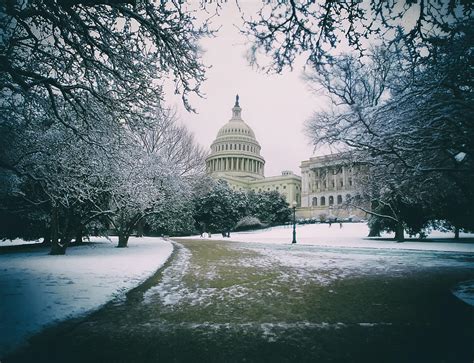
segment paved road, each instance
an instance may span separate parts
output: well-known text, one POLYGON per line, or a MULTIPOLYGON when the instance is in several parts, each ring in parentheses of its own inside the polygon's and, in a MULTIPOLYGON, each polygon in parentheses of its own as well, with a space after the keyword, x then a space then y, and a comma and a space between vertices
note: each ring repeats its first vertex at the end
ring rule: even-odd
POLYGON ((450 291, 459 282, 474 279, 474 256, 465 254, 358 249, 336 249, 306 246, 248 244, 201 240, 180 240, 170 261, 147 282, 129 293, 125 299, 116 300, 87 317, 66 322, 37 335, 28 346, 5 361, 58 362, 274 362, 356 361, 364 362, 403 361, 448 361, 471 362, 474 357, 474 309, 453 296, 450 291))

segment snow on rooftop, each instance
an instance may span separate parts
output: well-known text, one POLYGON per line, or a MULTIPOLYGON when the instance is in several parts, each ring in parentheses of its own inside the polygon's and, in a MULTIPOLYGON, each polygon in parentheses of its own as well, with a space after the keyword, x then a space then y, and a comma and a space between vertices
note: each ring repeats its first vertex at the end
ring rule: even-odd
MULTIPOLYGON (((171 243, 160 238, 135 238, 131 237, 128 248, 118 249, 116 237, 110 241, 104 238, 92 238, 93 244, 68 248, 66 256, 49 256, 47 248, 24 252, 11 252, 0 255, 0 325, 2 332, 0 336, 0 358, 7 353, 24 342, 27 337, 37 332, 47 325, 67 318, 76 317, 96 309, 112 299, 123 296, 125 292, 135 287, 152 275, 170 256, 173 248, 171 243)), ((10 245, 8 241, 3 241, 0 246, 10 245)))

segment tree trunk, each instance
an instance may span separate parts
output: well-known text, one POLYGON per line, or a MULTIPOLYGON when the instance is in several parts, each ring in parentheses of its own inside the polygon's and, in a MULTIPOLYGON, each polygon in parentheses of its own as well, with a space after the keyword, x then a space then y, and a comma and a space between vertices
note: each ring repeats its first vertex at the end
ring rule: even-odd
POLYGON ((117 247, 119 248, 123 248, 127 247, 128 243, 129 235, 128 235, 124 233, 119 233, 119 238, 117 247))
POLYGON ((137 232, 136 236, 139 237, 143 237, 144 221, 142 218, 137 224, 137 232))
POLYGON ((58 207, 53 207, 52 209, 51 220, 51 249, 49 254, 52 255, 63 255, 65 254, 65 250, 59 241, 58 230, 58 207))
POLYGON ((398 242, 403 242, 405 241, 404 234, 404 228, 403 223, 398 223, 396 227, 395 236, 395 240, 398 242))
POLYGON ((368 237, 380 237, 380 231, 376 228, 370 228, 369 231, 368 237))
POLYGON ((58 243, 54 244, 54 243, 52 244, 51 249, 49 254, 52 255, 65 255, 66 249, 66 248, 59 243, 59 240, 58 243))
POLYGON ((82 227, 80 227, 76 230, 75 243, 80 244, 83 242, 83 231, 82 227))
POLYGON ((42 245, 46 246, 50 246, 51 244, 51 231, 47 231, 49 232, 46 232, 43 240, 42 245))
POLYGON ((455 226, 454 229, 455 237, 453 238, 458 239, 459 239, 459 235, 460 231, 459 227, 455 226))

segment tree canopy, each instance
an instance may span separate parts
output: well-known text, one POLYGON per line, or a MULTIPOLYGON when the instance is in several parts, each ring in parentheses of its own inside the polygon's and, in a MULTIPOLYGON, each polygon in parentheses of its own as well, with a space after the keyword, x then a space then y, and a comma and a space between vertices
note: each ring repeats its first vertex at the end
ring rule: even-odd
POLYGON ((351 54, 341 55, 308 76, 308 81, 322 86, 334 103, 331 109, 318 112, 307 122, 307 132, 315 145, 328 144, 345 151, 349 150, 352 158, 364 162, 367 167, 367 175, 362 175, 359 180, 364 190, 360 193, 371 203, 373 215, 407 223, 416 216, 406 211, 408 207, 423 211, 426 220, 456 220, 457 227, 472 228, 472 223, 468 221, 473 214, 471 203, 474 198, 474 191, 470 182, 474 175, 474 143, 473 113, 472 54, 471 50, 473 31, 472 21, 458 23, 449 40, 432 47, 431 57, 422 59, 413 56, 407 48, 402 45, 388 44, 372 48, 364 62, 351 54))
POLYGON ((421 55, 430 51, 431 44, 436 44, 450 37, 457 21, 470 18, 473 10, 473 2, 461 0, 437 1, 424 0, 416 1, 405 0, 399 1, 372 0, 362 1, 342 1, 334 0, 314 1, 310 0, 298 1, 273 1, 263 2, 258 14, 246 17, 243 32, 253 42, 249 54, 251 62, 258 64, 261 59, 264 69, 280 72, 284 69, 292 66, 297 56, 301 54, 306 58, 309 64, 316 68, 331 60, 333 55, 340 52, 337 48, 341 46, 356 50, 360 56, 364 54, 370 44, 381 40, 396 43, 403 41, 414 54, 421 55), (260 51, 270 57, 270 62, 265 63, 260 51))
POLYGON ((88 100, 92 98, 110 113, 128 122, 131 115, 138 109, 155 104, 162 99, 161 86, 165 77, 173 77, 177 91, 182 94, 186 107, 190 108, 186 97, 189 92, 199 92, 199 87, 204 78, 205 69, 199 58, 198 40, 209 33, 205 22, 199 25, 192 12, 187 9, 185 4, 173 1, 159 2, 147 1, 62 1, 35 0, 31 1, 5 1, 0 7, 0 17, 2 25, 2 37, 0 43, 1 74, 0 83, 4 97, 13 97, 17 103, 26 94, 46 99, 56 118, 67 124, 70 111, 81 117, 86 124, 95 114, 89 110, 88 100))

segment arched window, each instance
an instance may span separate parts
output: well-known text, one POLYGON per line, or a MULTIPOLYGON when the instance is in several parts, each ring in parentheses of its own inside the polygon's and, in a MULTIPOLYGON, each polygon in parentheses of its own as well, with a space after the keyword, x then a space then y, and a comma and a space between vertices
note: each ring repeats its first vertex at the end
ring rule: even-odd
POLYGON ((226 150, 228 150, 228 145, 226 143, 226 150))
POLYGON ((323 195, 320 199, 320 205, 323 206, 325 205, 325 198, 323 195))
POLYGON ((333 205, 334 203, 334 197, 333 196, 329 196, 329 205, 333 205))
POLYGON ((230 150, 232 150, 232 144, 230 144, 230 150))
POLYGON ((342 196, 340 195, 338 195, 337 198, 337 204, 342 204, 343 200, 342 196))
POLYGON ((317 206, 317 197, 313 197, 312 200, 312 206, 317 206))
POLYGON ((240 151, 241 149, 241 145, 240 143, 238 148, 239 148, 240 151))

